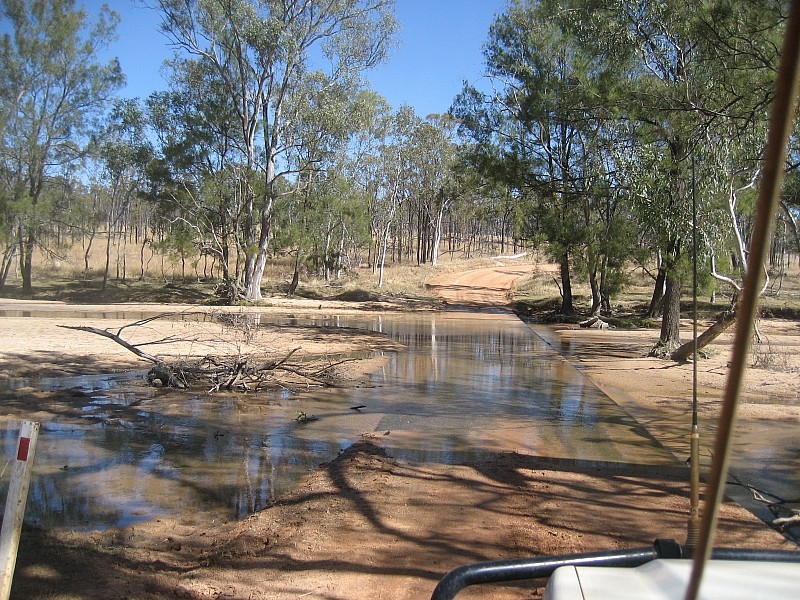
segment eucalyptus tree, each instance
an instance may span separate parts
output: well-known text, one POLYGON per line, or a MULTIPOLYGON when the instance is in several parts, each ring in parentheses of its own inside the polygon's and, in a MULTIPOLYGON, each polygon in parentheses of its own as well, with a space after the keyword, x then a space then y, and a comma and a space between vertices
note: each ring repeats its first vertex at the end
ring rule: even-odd
POLYGON ((199 64, 212 85, 230 100, 230 117, 238 129, 230 142, 237 146, 245 160, 243 168, 247 173, 257 173, 260 181, 248 186, 244 200, 243 225, 243 247, 245 258, 243 272, 244 298, 257 301, 261 296, 260 286, 266 264, 278 181, 286 164, 286 138, 291 122, 293 89, 309 70, 312 60, 327 61, 326 80, 332 85, 358 86, 359 74, 383 60, 395 29, 390 0, 158 0, 155 4, 163 16, 163 29, 186 58, 176 57, 172 68, 177 72, 193 69, 199 64))
MULTIPOLYGON (((709 276, 728 289, 730 301, 708 329, 698 337, 696 350, 702 349, 734 324, 737 314, 738 302, 747 275, 748 261, 747 250, 757 195, 756 187, 761 176, 762 155, 766 136, 767 118, 764 114, 761 118, 751 118, 749 123, 741 125, 729 118, 715 120, 706 130, 707 143, 697 150, 699 166, 695 194, 700 197, 697 222, 703 224, 699 228, 700 246, 696 251, 701 259, 706 257, 709 276)), ((695 343, 691 340, 670 353, 673 360, 686 361, 695 351, 695 343)), ((766 275, 764 287, 758 293, 763 293, 769 284, 770 278, 767 265, 763 265, 766 275)))
POLYGON ((402 232, 401 228, 396 227, 396 218, 402 207, 409 197, 410 188, 407 184, 413 170, 414 150, 412 140, 415 130, 421 126, 422 121, 414 112, 410 106, 402 106, 396 111, 380 117, 375 129, 378 133, 376 153, 363 163, 367 175, 366 188, 373 225, 373 231, 377 234, 375 264, 379 272, 378 288, 383 286, 385 268, 390 239, 394 231, 396 246, 400 247, 402 232))
MULTIPOLYGON (((739 264, 746 269, 745 249, 751 227, 750 215, 760 176, 770 108, 775 88, 775 79, 783 33, 783 25, 787 17, 789 2, 780 0, 731 4, 718 1, 701 14, 705 36, 701 37, 703 52, 721 66, 714 75, 714 85, 724 91, 716 94, 717 105, 697 107, 709 120, 703 149, 718 174, 718 212, 724 214, 729 243, 729 253, 735 257, 733 276, 739 283, 733 284, 725 277, 716 277, 735 289, 734 298, 738 295, 743 273, 735 269, 739 264)), ((785 169, 789 175, 782 205, 785 217, 792 217, 785 200, 792 195, 792 173, 800 163, 800 153, 797 149, 798 131, 791 138, 785 169)), ((712 275, 717 275, 712 267, 712 275)))
POLYGON ((409 231, 409 242, 412 235, 416 232, 416 259, 418 265, 429 262, 436 265, 442 233, 442 225, 445 214, 449 211, 453 200, 452 193, 454 189, 452 178, 457 159, 456 146, 453 139, 454 131, 454 122, 446 115, 430 115, 427 119, 418 123, 413 132, 410 142, 413 148, 413 167, 408 179, 410 191, 409 226, 415 231, 409 231))
MULTIPOLYGON (((618 147, 619 179, 625 183, 644 235, 663 258, 651 308, 657 305, 661 280, 665 281, 661 335, 655 353, 668 354, 679 343, 680 296, 691 250, 692 212, 692 165, 708 159, 714 163, 705 166, 720 173, 722 180, 734 180, 744 165, 751 165, 760 145, 753 151, 735 140, 756 124, 757 129, 764 123, 771 95, 777 49, 776 41, 786 3, 776 0, 761 3, 721 0, 698 4, 675 0, 654 3, 641 0, 584 1, 573 1, 572 20, 584 47, 597 54, 613 57, 626 70, 616 98, 630 145, 618 147), (730 154, 721 162, 715 161, 707 146, 717 144, 745 149, 744 154, 730 154)), ((724 186, 698 194, 701 199, 726 194, 724 186)), ((720 177, 701 180, 701 185, 711 189, 720 177)))
POLYGON ((391 120, 392 109, 387 100, 373 91, 364 91, 368 113, 365 119, 366 126, 356 131, 349 141, 347 154, 342 157, 341 171, 345 178, 352 183, 358 194, 364 201, 368 223, 369 235, 366 262, 372 266, 373 270, 377 267, 378 243, 381 217, 377 207, 378 192, 382 162, 379 158, 381 147, 385 145, 391 120))
POLYGON ((583 216, 588 192, 589 166, 586 137, 594 126, 591 114, 595 83, 604 76, 601 67, 590 55, 583 53, 564 15, 565 10, 556 2, 512 0, 504 14, 499 15, 491 27, 485 53, 488 72, 494 92, 487 94, 473 86, 466 86, 450 110, 461 123, 461 132, 473 138, 475 163, 489 176, 503 182, 530 203, 536 225, 545 239, 547 251, 559 263, 563 314, 574 314, 570 267, 575 256, 585 244, 587 232, 583 216))
MULTIPOLYGON (((380 135, 381 141, 375 153, 382 154, 382 165, 386 176, 386 169, 395 169, 400 202, 397 206, 396 222, 392 227, 397 260, 416 260, 417 264, 436 261, 438 254, 438 246, 441 240, 444 215, 449 211, 453 201, 453 172, 456 162, 456 146, 453 140, 454 127, 451 119, 445 115, 429 115, 425 120, 416 115, 410 107, 404 106, 387 120, 380 135), (388 160, 387 152, 396 152, 394 160, 388 160)), ((380 211, 374 216, 385 215, 385 211, 380 211)))
POLYGON ((530 199, 517 185, 518 179, 505 172, 506 163, 500 157, 499 148, 473 142, 461 138, 458 142, 457 155, 443 194, 448 204, 447 223, 443 226, 447 231, 446 248, 451 253, 461 248, 466 256, 470 255, 473 247, 485 243, 478 238, 477 223, 485 223, 487 228, 484 232, 488 237, 485 241, 488 251, 495 251, 493 241, 498 240, 501 254, 505 252, 510 242, 515 253, 521 241, 533 238, 531 234, 536 228, 533 224, 535 217, 530 199))
POLYGON ((619 0, 601 8, 594 4, 591 9, 598 19, 590 21, 603 31, 593 31, 591 36, 607 35, 604 51, 610 56, 612 52, 627 61, 630 77, 625 96, 623 109, 631 125, 630 135, 632 152, 620 160, 638 218, 648 236, 659 251, 662 260, 660 267, 665 282, 662 324, 658 351, 669 352, 679 343, 680 302, 691 219, 689 156, 700 122, 690 109, 687 93, 696 97, 700 83, 695 70, 700 57, 695 53, 688 13, 691 9, 682 2, 647 3, 619 0))
POLYGON ((356 178, 368 202, 375 253, 374 265, 379 269, 379 288, 383 285, 383 275, 391 241, 394 256, 399 261, 410 259, 420 264, 437 260, 444 216, 449 210, 454 199, 453 170, 456 163, 456 146, 452 139, 452 127, 447 117, 430 116, 426 119, 421 118, 407 105, 393 111, 379 104, 375 124, 362 135, 358 159, 353 163, 358 172, 356 178))
POLYGON ((235 276, 239 270, 239 257, 244 254, 244 209, 248 195, 258 186, 259 179, 256 172, 247 169, 247 162, 241 150, 241 145, 233 142, 240 130, 230 118, 230 99, 203 74, 202 64, 193 63, 194 68, 183 72, 181 79, 173 79, 173 90, 152 94, 147 100, 147 112, 152 134, 157 146, 157 160, 153 162, 149 171, 149 197, 153 202, 164 232, 168 233, 171 224, 181 224, 176 231, 182 237, 185 230, 192 230, 201 255, 210 256, 221 272, 223 294, 231 302, 236 302, 242 293, 235 276))
POLYGON ((0 154, 2 181, 1 196, 5 243, 17 243, 24 293, 29 294, 33 292, 32 269, 34 250, 40 242, 40 235, 52 217, 51 210, 43 195, 49 182, 64 178, 85 157, 90 134, 99 127, 99 120, 109 100, 124 81, 117 59, 101 65, 98 54, 113 38, 118 16, 104 5, 92 24, 85 10, 76 10, 73 0, 2 0, 2 18, 7 27, 0 44, 0 154))
POLYGON ((576 255, 576 266, 587 275, 592 298, 590 314, 596 316, 602 312, 611 313, 611 297, 621 291, 625 283, 625 272, 631 258, 636 256, 639 242, 637 224, 632 211, 628 192, 617 178, 618 163, 615 159, 612 147, 617 140, 618 130, 612 125, 607 124, 596 129, 593 136, 584 136, 581 141, 585 146, 581 153, 585 177, 581 182, 584 193, 582 226, 586 231, 582 251, 576 255))
POLYGON ((138 100, 117 100, 112 109, 107 127, 103 130, 97 143, 97 158, 102 166, 100 176, 95 184, 102 189, 108 200, 106 207, 106 239, 105 262, 101 291, 105 292, 109 276, 112 242, 116 236, 118 242, 117 278, 120 276, 120 262, 122 262, 122 279, 125 280, 124 255, 120 261, 120 253, 127 239, 126 232, 132 203, 144 188, 149 166, 154 157, 154 151, 148 138, 145 112, 138 100))
MULTIPOLYGON (((302 254, 313 247, 313 261, 327 281, 334 272, 340 272, 346 257, 345 246, 353 239, 352 234, 361 229, 366 216, 364 210, 353 209, 363 199, 355 187, 355 182, 346 177, 349 165, 354 159, 350 152, 355 138, 372 126, 380 100, 374 92, 365 89, 354 93, 349 86, 331 84, 323 73, 317 71, 309 73, 292 92, 293 116, 285 137, 287 147, 285 177, 294 183, 285 192, 285 215, 280 215, 282 227, 287 229, 275 247, 288 246, 296 253, 295 268, 292 285, 296 287, 302 254)), ((352 163, 355 170, 359 168, 357 163, 352 163)))
POLYGON ((360 262, 360 250, 368 246, 370 240, 365 201, 360 190, 336 168, 325 172, 310 173, 306 176, 315 179, 295 190, 284 198, 289 207, 276 213, 276 234, 275 246, 277 251, 283 249, 294 254, 294 273, 289 288, 290 293, 294 293, 299 282, 301 265, 326 280, 340 277, 343 270, 350 268, 355 260, 360 262))
POLYGON ((790 245, 800 261, 800 123, 796 123, 794 132, 790 139, 790 146, 787 158, 788 162, 784 193, 781 198, 780 203, 783 214, 784 227, 787 231, 787 235, 791 240, 790 245))
POLYGON ((792 242, 793 250, 800 260, 800 171, 793 169, 787 178, 786 190, 781 200, 781 208, 783 212, 786 225, 792 242))

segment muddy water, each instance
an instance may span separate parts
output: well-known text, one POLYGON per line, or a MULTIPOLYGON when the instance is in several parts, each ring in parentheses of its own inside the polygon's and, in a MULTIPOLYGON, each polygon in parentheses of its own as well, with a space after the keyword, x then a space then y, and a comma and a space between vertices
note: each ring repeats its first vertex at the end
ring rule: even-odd
MULTIPOLYGON (((800 498, 800 437, 795 423, 790 419, 784 422, 774 419, 740 418, 734 434, 730 466, 729 484, 726 489, 727 495, 765 521, 770 522, 777 516, 786 516, 789 507, 795 508, 800 498), (781 500, 788 502, 788 507, 780 507, 781 500), (763 495, 765 501, 759 500, 759 494, 763 495), (767 502, 777 502, 773 507, 767 502)), ((701 421, 701 468, 706 472, 710 470, 717 432, 716 422, 701 421)), ((572 359, 576 352, 573 341, 559 337, 545 327, 534 326, 535 332, 562 356, 572 359)), ((742 405, 750 403, 796 406, 800 405, 800 397, 771 399, 761 396, 755 398, 744 396, 739 400, 742 405)), ((722 390, 707 388, 704 392, 701 381, 700 398, 712 396, 720 400, 722 390)), ((800 544, 800 532, 786 530, 786 536, 800 544)))
MULTIPOLYGON (((142 373, 28 382, 24 384, 75 390, 87 424, 43 423, 36 455, 36 468, 27 506, 27 521, 49 527, 96 528, 123 525, 165 514, 188 522, 245 517, 294 485, 303 474, 328 460, 367 432, 379 437, 391 455, 409 461, 455 463, 473 460, 490 451, 504 450, 580 460, 674 465, 674 459, 637 424, 520 321, 508 314, 486 315, 457 313, 407 316, 269 318, 278 323, 337 325, 383 331, 407 346, 359 388, 347 390, 315 390, 295 395, 284 391, 243 396, 189 396, 173 391, 155 391, 142 386, 142 373), (317 418, 309 423, 297 422, 298 411, 317 418)), ((1 469, 15 451, 17 431, 13 426, 0 431, 1 469)), ((7 475, 0 480, 7 487, 7 475)))

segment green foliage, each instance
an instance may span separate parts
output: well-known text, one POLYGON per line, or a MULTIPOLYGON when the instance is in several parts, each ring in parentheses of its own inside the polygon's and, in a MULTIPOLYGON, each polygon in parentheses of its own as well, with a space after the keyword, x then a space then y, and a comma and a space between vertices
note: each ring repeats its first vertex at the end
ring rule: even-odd
POLYGON ((85 10, 76 10, 72 0, 3 0, 2 6, 5 29, 0 46, 0 122, 0 187, 6 215, 20 224, 23 248, 20 256, 25 293, 32 292, 31 265, 33 250, 40 240, 41 223, 48 218, 50 211, 45 199, 45 192, 55 179, 67 177, 86 155, 91 134, 98 129, 101 117, 111 95, 124 81, 118 62, 114 59, 104 66, 98 62, 98 51, 112 39, 118 16, 104 5, 94 24, 89 24, 85 10))
MULTIPOLYGON (((461 133, 475 142, 468 159, 487 177, 508 186, 513 196, 525 202, 526 219, 519 219, 532 228, 524 234, 531 239, 543 239, 548 254, 562 265, 562 281, 568 286, 570 258, 590 277, 595 277, 598 268, 609 269, 621 261, 605 254, 613 250, 626 254, 622 242, 608 243, 617 234, 631 243, 632 236, 612 226, 612 218, 618 211, 609 209, 620 197, 610 191, 617 177, 608 145, 618 132, 610 126, 608 102, 601 101, 602 94, 610 94, 613 71, 616 67, 585 51, 576 35, 567 11, 557 2, 511 2, 508 11, 497 18, 490 30, 490 40, 485 49, 488 70, 494 81, 495 96, 482 95, 476 88, 466 87, 451 110, 461 123, 461 133)), ((565 289, 565 310, 571 310, 570 291, 565 289)), ((603 280, 616 286, 609 270, 603 280)))
POLYGON ((155 251, 167 255, 172 262, 177 263, 184 260, 194 254, 195 250, 195 237, 192 231, 185 226, 174 226, 167 237, 159 241, 153 242, 152 246, 155 251))
POLYGON ((216 173, 237 166, 245 176, 243 183, 252 184, 250 173, 258 174, 258 185, 245 185, 241 191, 241 211, 229 211, 227 231, 241 232, 238 247, 245 254, 243 278, 246 298, 256 301, 260 296, 260 283, 272 234, 274 211, 281 194, 276 188, 282 179, 305 178, 305 173, 316 171, 346 137, 352 124, 347 120, 350 98, 357 96, 361 72, 383 60, 396 27, 392 15, 391 0, 348 0, 296 2, 257 2, 253 0, 238 0, 222 3, 205 0, 160 0, 157 4, 164 18, 164 30, 188 58, 175 59, 173 71, 177 89, 189 100, 193 117, 214 143, 206 156, 216 173), (313 56, 323 55, 330 63, 329 71, 310 71, 309 65, 313 56))
POLYGON ((495 92, 490 96, 468 85, 451 108, 464 134, 473 143, 467 159, 475 168, 529 202, 526 217, 531 239, 543 241, 552 257, 571 255, 578 273, 590 277, 600 268, 605 294, 616 293, 624 282, 624 260, 634 256, 644 264, 660 254, 674 284, 685 278, 693 229, 692 198, 697 200, 700 232, 700 267, 707 270, 713 256, 740 255, 753 203, 786 6, 783 0, 760 3, 711 0, 694 5, 679 1, 513 0, 492 26, 484 55, 495 92))
MULTIPOLYGON (((675 0, 510 0, 489 31, 485 54, 491 88, 466 85, 448 114, 421 118, 406 106, 394 111, 376 93, 363 88, 362 71, 386 58, 395 29, 391 2, 372 0, 282 2, 247 0, 159 0, 165 28, 180 52, 172 61, 171 88, 140 101, 109 101, 123 78, 116 61, 99 65, 95 52, 110 40, 118 17, 106 8, 93 21, 70 0, 2 0, 5 33, 0 40, 0 240, 4 247, 3 270, 17 248, 29 289, 32 248, 56 251, 56 228, 120 235, 136 220, 146 228, 142 248, 154 237, 166 241, 155 246, 177 262, 199 251, 214 258, 223 278, 244 282, 247 296, 255 300, 266 256, 298 255, 309 270, 328 276, 350 260, 376 263, 378 254, 420 262, 435 260, 443 229, 450 232, 447 248, 469 248, 475 238, 524 240, 546 251, 570 273, 595 283, 606 304, 624 286, 627 259, 650 267, 659 255, 677 280, 687 281, 693 220, 691 198, 697 199, 702 289, 707 289, 712 258, 718 272, 738 281, 742 243, 747 241, 787 1, 706 0, 693 4, 675 0), (83 163, 96 169, 79 178, 75 174, 83 163)), ((799 245, 797 171, 787 178, 783 220, 799 245)), ((789 163, 800 164, 800 135, 794 135, 789 163)))

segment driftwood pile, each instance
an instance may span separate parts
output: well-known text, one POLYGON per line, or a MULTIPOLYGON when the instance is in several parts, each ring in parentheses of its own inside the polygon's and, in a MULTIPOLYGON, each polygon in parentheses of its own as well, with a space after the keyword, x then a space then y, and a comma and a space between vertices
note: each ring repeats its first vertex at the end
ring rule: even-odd
MULTIPOLYGON (((300 349, 295 348, 279 358, 241 354, 227 355, 208 355, 190 360, 186 359, 164 359, 143 350, 144 345, 160 345, 194 341, 175 336, 170 336, 135 344, 123 338, 123 332, 128 329, 146 326, 156 320, 174 317, 175 313, 164 313, 127 324, 114 331, 91 326, 59 326, 63 328, 86 332, 102 336, 112 340, 142 359, 152 364, 147 376, 148 384, 183 389, 191 387, 204 386, 209 392, 228 391, 246 392, 278 387, 336 387, 342 382, 336 374, 337 367, 353 359, 332 360, 328 359, 306 360, 292 360, 300 349)), ((237 326, 236 321, 226 318, 227 326, 237 326)))

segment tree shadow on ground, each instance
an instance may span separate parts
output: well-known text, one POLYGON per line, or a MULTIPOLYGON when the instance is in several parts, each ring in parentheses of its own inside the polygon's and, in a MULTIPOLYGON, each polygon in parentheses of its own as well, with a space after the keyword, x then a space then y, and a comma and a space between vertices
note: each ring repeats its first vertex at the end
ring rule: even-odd
MULTIPOLYGON (((218 597, 223 591, 231 597, 287 598, 309 593, 321 598, 377 597, 379 591, 393 598, 428 598, 439 579, 455 566, 480 561, 648 546, 657 538, 685 539, 688 507, 688 469, 680 465, 648 465, 538 457, 511 452, 487 452, 478 460, 463 465, 416 465, 392 460, 374 437, 366 437, 314 471, 297 488, 249 518, 230 526, 191 527, 182 534, 178 525, 138 525, 105 532, 51 533, 25 528, 13 598, 17 598, 218 597)), ((727 503, 721 512, 718 545, 786 548, 789 543, 741 508, 727 503)), ((520 583, 480 591, 494 598, 520 597, 520 583)), ((543 582, 524 582, 523 590, 543 582)))

